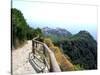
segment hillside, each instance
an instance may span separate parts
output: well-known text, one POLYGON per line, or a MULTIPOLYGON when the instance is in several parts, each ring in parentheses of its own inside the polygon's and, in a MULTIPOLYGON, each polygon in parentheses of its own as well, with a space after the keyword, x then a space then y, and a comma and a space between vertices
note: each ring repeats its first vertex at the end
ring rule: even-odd
POLYGON ((35 29, 29 26, 26 21, 22 12, 19 10, 15 8, 12 8, 11 11, 11 23, 12 21, 11 26, 12 26, 11 31, 12 37, 11 35, 12 40, 11 38, 12 42, 12 48, 14 49, 15 47, 15 49, 22 46, 26 43, 27 40, 31 40, 32 39, 38 35, 42 36, 42 32, 40 28, 35 29))
POLYGON ((71 59, 73 64, 77 65, 78 63, 82 68, 87 69, 97 69, 97 44, 95 40, 93 38, 89 33, 90 32, 84 31, 80 31, 78 34, 74 35, 69 38, 67 38, 67 39, 60 42, 62 45, 62 46, 64 53, 68 55, 71 59))
MULTIPOLYGON (((12 29, 11 28, 12 35, 12 45, 13 55, 12 55, 15 67, 16 68, 19 63, 17 63, 17 60, 22 61, 24 61, 20 63, 23 64, 23 63, 26 59, 26 56, 28 56, 29 52, 28 52, 30 48, 30 51, 32 50, 32 47, 30 46, 34 45, 37 46, 37 45, 31 42, 29 43, 31 44, 27 44, 27 41, 32 39, 37 36, 39 36, 38 41, 39 41, 46 44, 50 49, 51 50, 54 52, 54 56, 56 57, 56 61, 57 61, 62 71, 67 71, 80 70, 84 70, 97 69, 97 43, 94 39, 89 32, 85 31, 81 31, 78 33, 74 35, 73 35, 68 31, 66 29, 58 28, 51 28, 47 27, 41 28, 43 29, 37 28, 35 29, 29 26, 26 21, 24 17, 24 16, 20 10, 13 8, 11 10, 12 16, 12 20, 11 18, 12 24, 11 23, 12 29), (21 58, 25 58, 25 59, 18 58, 24 53, 24 57, 21 58), (27 46, 24 46, 26 42, 27 46), (18 47, 22 47, 21 49, 18 47), (25 55, 26 52, 27 55, 25 55), (25 48, 25 52, 24 50, 25 48), (17 49, 18 48, 20 49, 17 49)), ((39 50, 46 49, 41 47, 40 48, 39 50)), ((35 49, 34 47, 33 49, 35 49)), ((31 69, 32 71, 32 68, 31 69)))
POLYGON ((61 51, 59 47, 55 46, 52 42, 50 38, 45 38, 44 41, 48 46, 54 53, 57 61, 59 65, 63 72, 64 71, 70 71, 74 70, 74 65, 70 62, 69 58, 70 59, 66 54, 66 58, 65 56, 61 51))

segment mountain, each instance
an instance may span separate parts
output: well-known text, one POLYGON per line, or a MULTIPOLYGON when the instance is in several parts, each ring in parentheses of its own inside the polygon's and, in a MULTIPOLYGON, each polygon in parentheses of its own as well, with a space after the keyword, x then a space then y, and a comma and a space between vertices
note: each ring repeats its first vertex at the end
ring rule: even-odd
POLYGON ((63 52, 70 57, 73 64, 75 65, 79 64, 82 68, 87 69, 97 69, 97 43, 94 39, 89 32, 85 31, 80 31, 80 32, 60 42, 60 43, 62 46, 63 52))
POLYGON ((66 37, 66 36, 70 36, 72 34, 70 32, 65 29, 58 28, 52 29, 54 28, 45 27, 42 29, 45 35, 54 35, 66 37))
POLYGON ((55 28, 55 29, 47 27, 43 27, 45 28, 42 28, 43 33, 46 37, 50 37, 51 38, 53 42, 57 43, 58 41, 64 39, 62 38, 68 37, 72 35, 70 32, 65 29, 59 28, 55 28))

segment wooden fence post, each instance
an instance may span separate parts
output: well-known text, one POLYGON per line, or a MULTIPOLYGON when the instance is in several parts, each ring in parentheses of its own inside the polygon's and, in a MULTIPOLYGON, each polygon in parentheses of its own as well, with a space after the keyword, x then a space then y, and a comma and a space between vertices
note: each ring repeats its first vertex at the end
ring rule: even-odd
POLYGON ((37 49, 37 44, 39 43, 35 42, 36 46, 37 49))
POLYGON ((32 51, 34 55, 35 53, 35 46, 34 48, 35 44, 34 46, 34 40, 32 40, 32 51))
POLYGON ((46 58, 46 51, 44 45, 43 46, 43 53, 45 56, 46 58))

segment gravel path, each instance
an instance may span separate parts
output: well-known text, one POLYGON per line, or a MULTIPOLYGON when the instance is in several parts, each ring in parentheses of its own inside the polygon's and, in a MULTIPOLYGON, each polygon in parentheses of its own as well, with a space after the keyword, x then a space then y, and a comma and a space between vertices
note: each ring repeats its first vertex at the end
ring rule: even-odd
POLYGON ((28 60, 29 53, 31 52, 32 48, 32 42, 30 41, 28 41, 27 44, 26 44, 21 48, 15 49, 17 50, 12 50, 12 71, 13 75, 27 75, 31 74, 36 73, 36 72, 30 64, 28 60))

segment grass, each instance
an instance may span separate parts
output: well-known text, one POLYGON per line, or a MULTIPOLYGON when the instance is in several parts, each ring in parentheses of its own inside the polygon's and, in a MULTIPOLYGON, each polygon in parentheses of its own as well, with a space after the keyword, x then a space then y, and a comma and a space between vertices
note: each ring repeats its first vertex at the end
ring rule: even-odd
POLYGON ((74 70, 74 66, 64 55, 61 51, 59 47, 55 46, 54 45, 51 40, 50 38, 45 38, 44 41, 44 43, 46 43, 50 49, 54 52, 56 59, 62 71, 70 71, 74 70))

